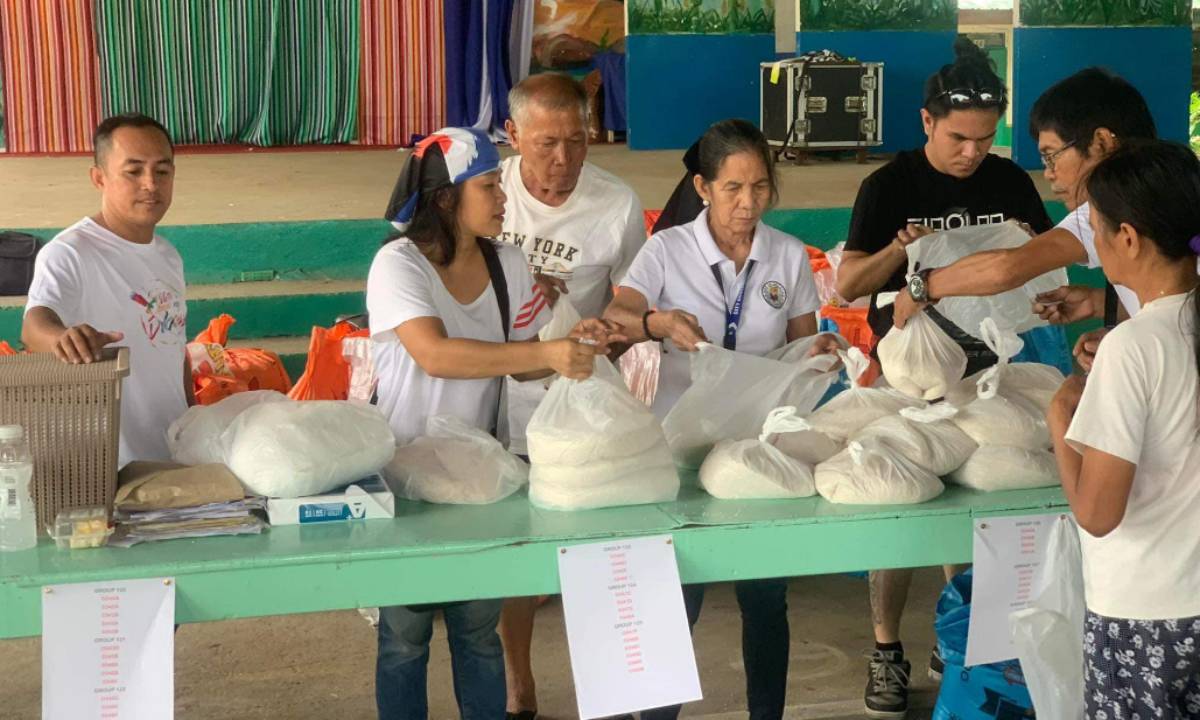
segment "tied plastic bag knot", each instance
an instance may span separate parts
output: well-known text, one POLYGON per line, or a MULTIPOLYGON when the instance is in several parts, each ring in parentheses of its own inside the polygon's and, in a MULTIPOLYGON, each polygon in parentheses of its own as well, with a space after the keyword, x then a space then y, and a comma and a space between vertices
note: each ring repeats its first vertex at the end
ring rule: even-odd
POLYGON ((806 431, 812 430, 811 425, 804 419, 799 416, 795 405, 776 408, 768 413, 767 417, 763 424, 761 433, 758 438, 760 442, 767 442, 771 436, 782 433, 806 431))
POLYGON ((821 496, 832 503, 870 505, 913 504, 925 502, 939 495, 944 489, 942 482, 932 473, 912 462, 884 438, 873 437, 862 441, 852 440, 844 451, 817 466, 814 471, 815 485, 821 496))
POLYGON ((999 358, 996 365, 983 371, 976 381, 978 398, 987 399, 995 397, 999 391, 1001 374, 1012 358, 1019 354, 1024 346, 1024 342, 1013 330, 1001 330, 993 318, 987 317, 980 323, 980 334, 984 344, 999 358))

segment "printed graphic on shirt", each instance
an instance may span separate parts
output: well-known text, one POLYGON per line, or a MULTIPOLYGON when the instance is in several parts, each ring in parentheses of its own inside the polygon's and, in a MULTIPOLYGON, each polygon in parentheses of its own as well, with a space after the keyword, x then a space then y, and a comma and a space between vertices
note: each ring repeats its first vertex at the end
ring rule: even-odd
POLYGON ((761 293, 763 298, 768 304, 777 309, 781 309, 784 305, 787 299, 787 291, 781 283, 772 280, 764 283, 761 289, 761 293))
POLYGON ((537 274, 545 274, 565 280, 571 279, 581 256, 581 248, 575 244, 523 233, 504 231, 499 240, 519 247, 525 252, 530 272, 537 274))
POLYGON ((141 309, 140 324, 152 346, 172 346, 181 344, 185 340, 186 316, 186 307, 181 292, 157 279, 150 288, 131 292, 130 299, 141 309))
POLYGON ((536 319, 542 310, 548 306, 548 302, 539 285, 534 284, 532 291, 532 296, 530 300, 523 305, 513 322, 513 328, 518 330, 530 326, 536 319))
POLYGON ((1004 213, 990 213, 973 215, 965 208, 952 208, 944 213, 941 217, 910 217, 906 220, 906 224, 913 224, 926 226, 935 231, 949 230, 972 226, 1006 223, 1007 218, 1004 213))

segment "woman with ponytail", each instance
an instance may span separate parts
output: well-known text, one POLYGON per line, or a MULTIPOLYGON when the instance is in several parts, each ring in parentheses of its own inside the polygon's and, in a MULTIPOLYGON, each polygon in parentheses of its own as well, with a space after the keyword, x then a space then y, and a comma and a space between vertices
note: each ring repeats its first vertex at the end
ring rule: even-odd
POLYGON ((1047 413, 1064 490, 1080 528, 1087 613, 1084 641, 1087 717, 1100 718, 1200 718, 1200 441, 1200 337, 1197 332, 1200 309, 1196 256, 1200 253, 1200 160, 1185 146, 1162 142, 1129 144, 1096 166, 1086 184, 1097 252, 1107 278, 1136 292, 1142 310, 1110 332, 1100 344, 1089 375, 1068 378, 1047 413))

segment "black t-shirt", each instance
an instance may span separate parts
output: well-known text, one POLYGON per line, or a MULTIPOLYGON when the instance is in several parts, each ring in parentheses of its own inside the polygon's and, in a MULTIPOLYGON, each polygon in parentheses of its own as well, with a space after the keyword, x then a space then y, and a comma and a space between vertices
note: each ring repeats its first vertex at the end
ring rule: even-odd
MULTIPOLYGON (((887 247, 908 223, 924 225, 936 231, 968 226, 998 223, 1013 219, 1029 224, 1038 233, 1048 231, 1053 226, 1032 180, 1027 173, 1010 160, 989 154, 970 178, 960 179, 934 170, 922 149, 900 153, 889 163, 870 175, 861 185, 853 211, 845 250, 873 254, 887 247)), ((981 344, 932 312, 935 318, 967 352, 972 362, 967 372, 974 372, 985 359, 978 356, 980 350, 989 355, 981 344)), ((892 307, 877 308, 872 294, 868 320, 876 335, 882 338, 892 326, 892 307)), ((906 286, 907 265, 902 265, 880 291, 898 291, 906 286)))

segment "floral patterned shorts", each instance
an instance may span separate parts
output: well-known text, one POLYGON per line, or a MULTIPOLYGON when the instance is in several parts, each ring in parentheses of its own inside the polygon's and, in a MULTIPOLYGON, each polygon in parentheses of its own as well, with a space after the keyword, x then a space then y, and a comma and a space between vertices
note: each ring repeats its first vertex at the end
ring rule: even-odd
POLYGON ((1085 687, 1088 718, 1092 720, 1174 720, 1200 718, 1200 617, 1186 619, 1145 621, 1103 617, 1088 611, 1084 633, 1085 687))

